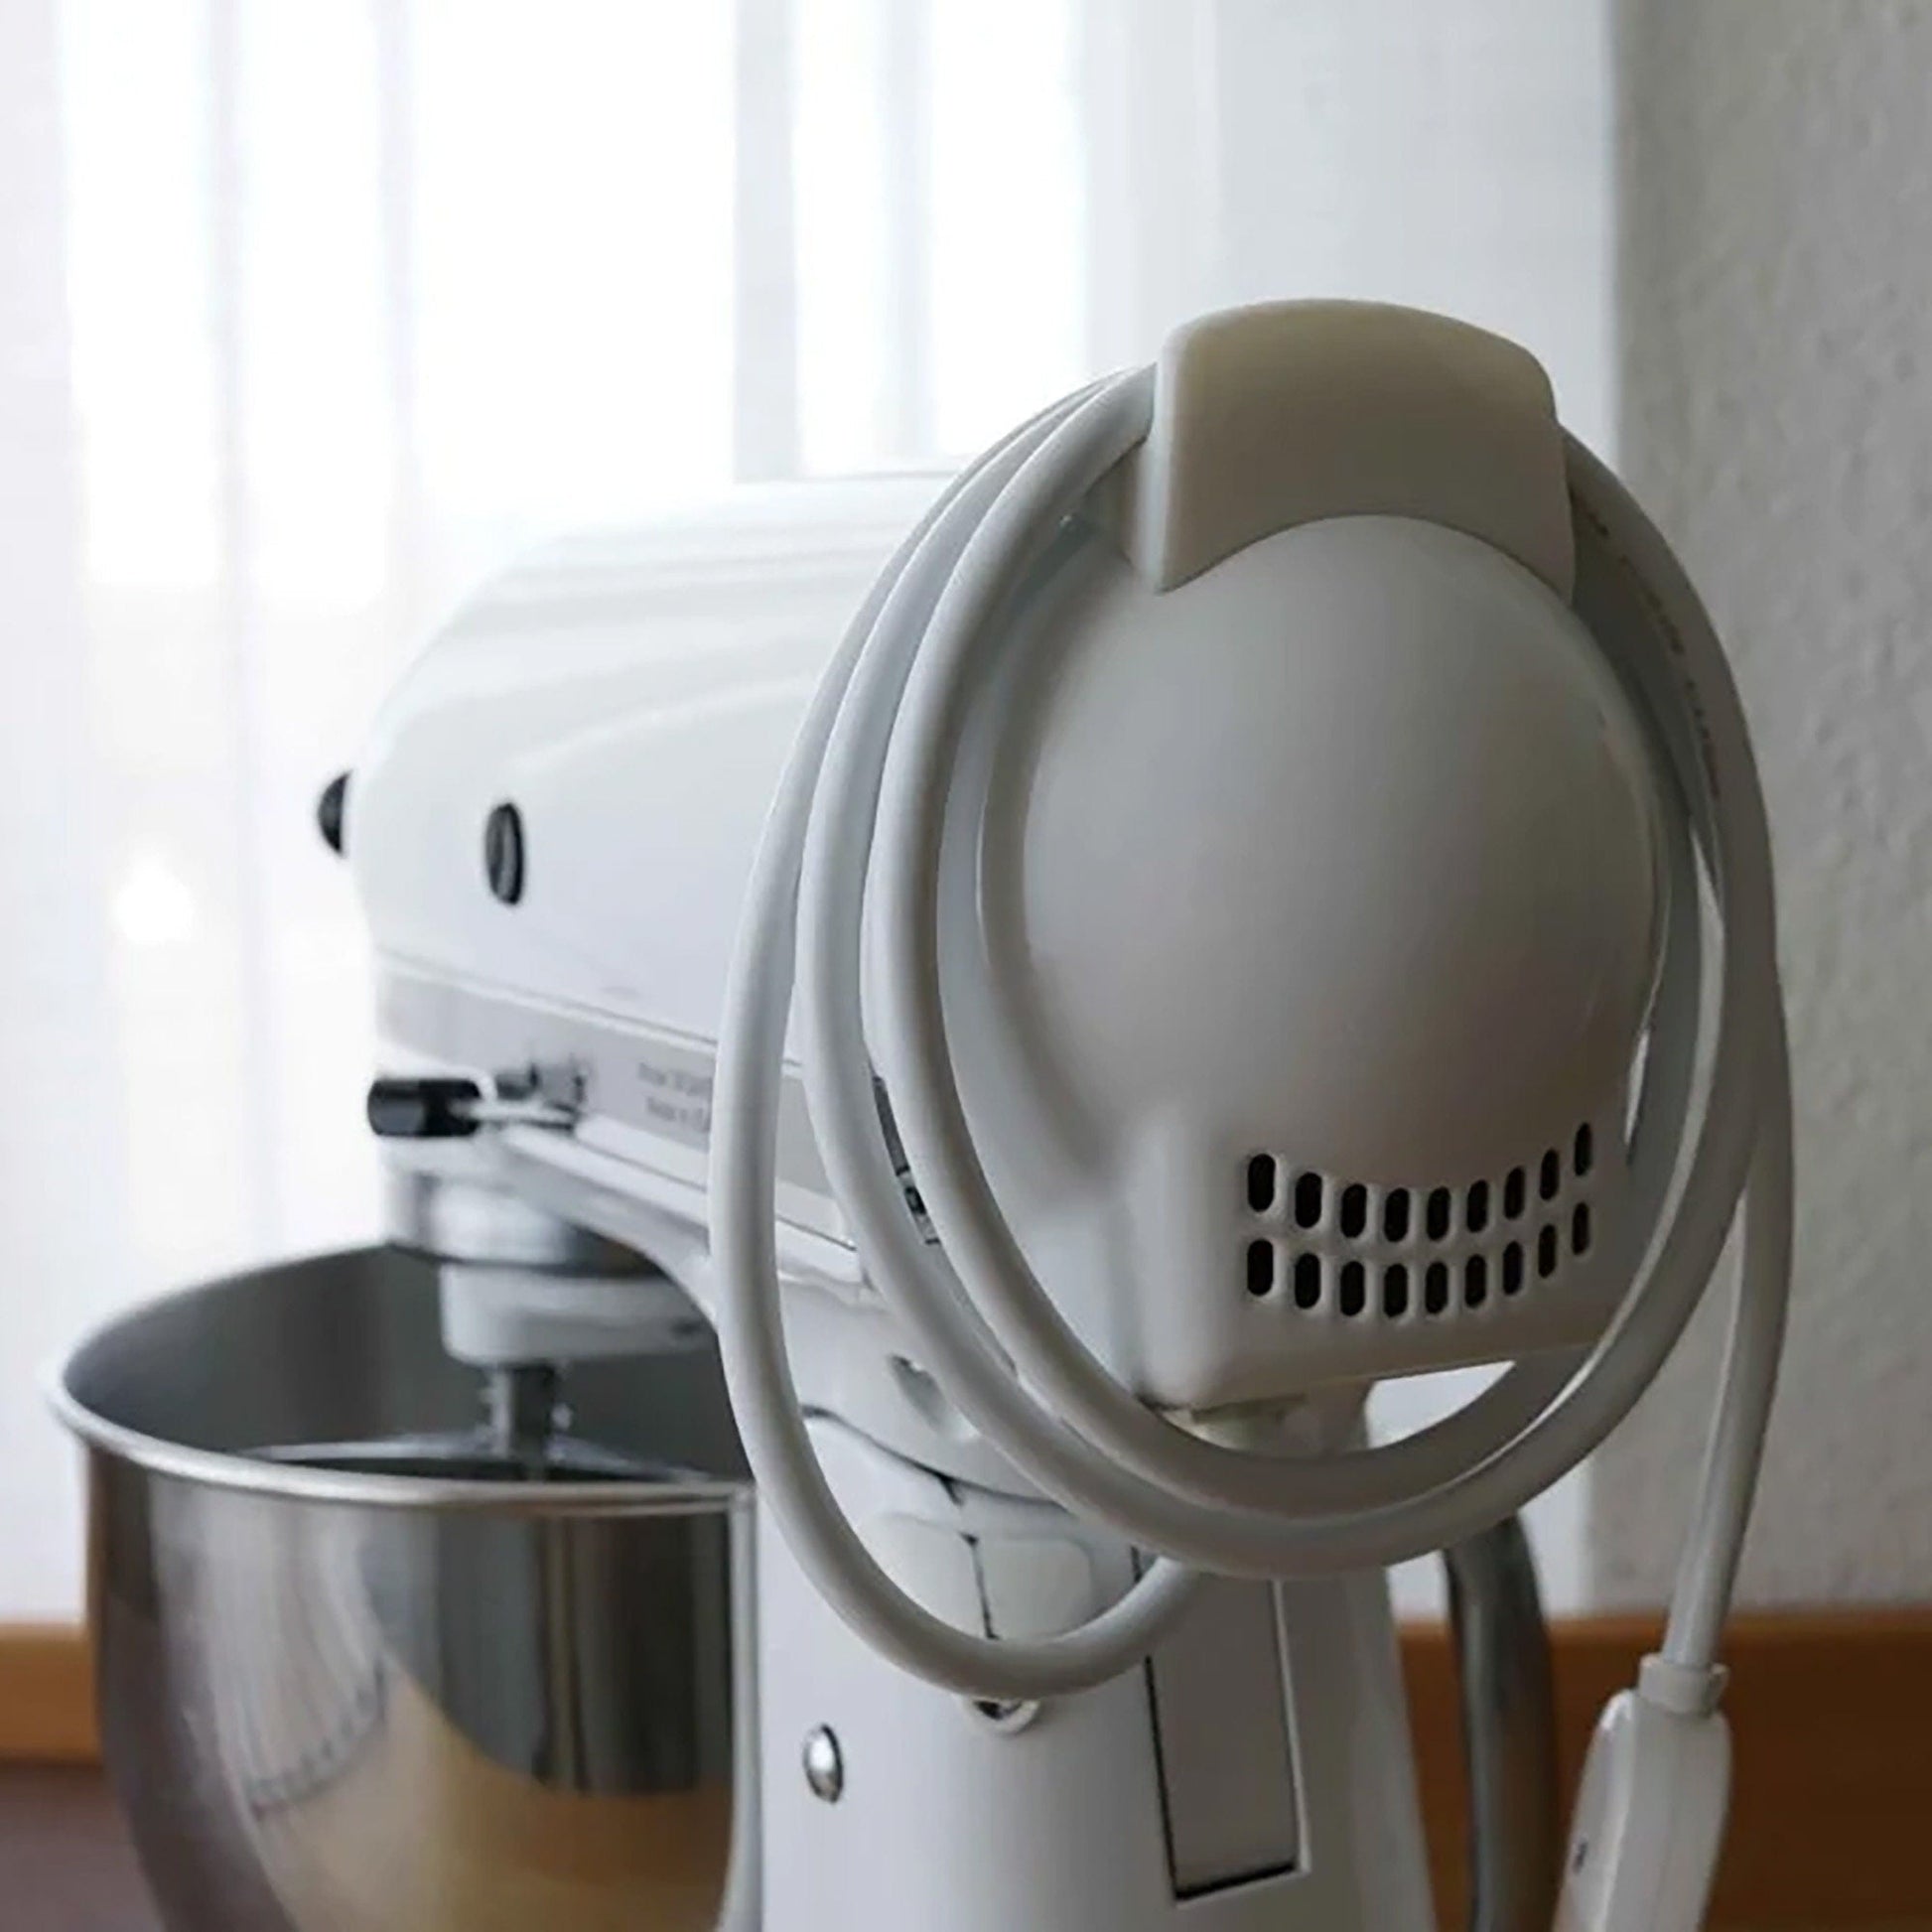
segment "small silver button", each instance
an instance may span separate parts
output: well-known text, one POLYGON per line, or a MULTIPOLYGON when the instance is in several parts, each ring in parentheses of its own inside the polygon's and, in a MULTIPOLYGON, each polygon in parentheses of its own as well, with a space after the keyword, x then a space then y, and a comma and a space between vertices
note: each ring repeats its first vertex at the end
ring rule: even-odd
POLYGON ((807 1784, 815 1796, 829 1804, 837 1803, 843 1794, 845 1776, 842 1752, 837 1736, 830 1727, 821 1725, 808 1733, 804 1741, 802 1761, 807 1784))

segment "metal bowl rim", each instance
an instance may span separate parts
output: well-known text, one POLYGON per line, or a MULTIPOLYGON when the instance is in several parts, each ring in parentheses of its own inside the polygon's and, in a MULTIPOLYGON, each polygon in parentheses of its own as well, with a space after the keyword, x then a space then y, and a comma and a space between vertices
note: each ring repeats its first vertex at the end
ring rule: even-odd
MULTIPOLYGON (((686 1515, 749 1510, 755 1497, 751 1480, 703 1476, 689 1481, 636 1483, 614 1481, 522 1484, 380 1474, 266 1461, 242 1452, 200 1449, 154 1437, 111 1421, 80 1401, 68 1382, 74 1365, 132 1316, 262 1271, 256 1268, 187 1286, 147 1301, 89 1328, 59 1364, 42 1375, 44 1396, 59 1421, 95 1452, 157 1475, 204 1487, 320 1504, 552 1518, 686 1515)), ((368 1255, 372 1249, 356 1247, 270 1264, 275 1267, 368 1255)))

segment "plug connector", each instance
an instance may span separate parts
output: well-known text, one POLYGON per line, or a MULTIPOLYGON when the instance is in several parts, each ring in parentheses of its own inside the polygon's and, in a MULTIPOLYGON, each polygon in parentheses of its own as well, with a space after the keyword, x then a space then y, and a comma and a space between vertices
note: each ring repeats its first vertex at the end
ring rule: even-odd
POLYGON ((1699 1932, 1705 1921, 1722 1847, 1729 1795, 1731 1750, 1727 1723, 1716 1705, 1723 1674, 1707 1673, 1702 1696, 1688 1696, 1680 1674, 1653 1670, 1649 1659, 1638 1688, 1613 1698, 1598 1723, 1584 1769, 1568 1851, 1555 1932, 1699 1932))

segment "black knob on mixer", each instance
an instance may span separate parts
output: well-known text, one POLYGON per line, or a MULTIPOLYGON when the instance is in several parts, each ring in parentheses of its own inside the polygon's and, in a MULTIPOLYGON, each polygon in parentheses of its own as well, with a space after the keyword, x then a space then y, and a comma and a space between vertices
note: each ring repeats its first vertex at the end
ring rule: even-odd
POLYGON ((477 1084, 464 1078, 447 1077, 382 1077, 375 1080, 368 1090, 366 1109, 369 1126, 378 1137, 401 1139, 461 1138, 477 1133, 479 1124, 473 1110, 483 1097, 477 1084))
POLYGON ((522 898, 525 883, 525 839, 521 814, 513 803, 505 802, 495 806, 487 816, 484 829, 484 874, 490 894, 504 905, 514 905, 522 898))
POLYGON ((348 784, 348 773, 345 770, 332 778, 321 793, 316 806, 317 824, 325 843, 340 856, 345 849, 346 792, 348 784))

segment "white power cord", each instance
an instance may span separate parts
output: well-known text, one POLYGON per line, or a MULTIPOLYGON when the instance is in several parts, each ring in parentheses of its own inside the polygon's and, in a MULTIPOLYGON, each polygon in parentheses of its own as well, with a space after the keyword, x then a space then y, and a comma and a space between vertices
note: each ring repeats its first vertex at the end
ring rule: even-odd
POLYGON ((960 1103, 939 993, 938 855, 967 712, 1018 587, 1095 483, 1147 435, 1153 374, 1141 370, 1082 391, 1029 424, 964 474, 891 563, 841 645, 804 722, 758 856, 728 987, 714 1104, 711 1188, 715 1269, 727 1377, 759 1490, 813 1584, 863 1637, 908 1670, 967 1696, 1034 1699, 1087 1687, 1135 1664, 1188 1600, 1190 1568, 1229 1575, 1302 1576, 1391 1563, 1459 1542, 1546 1489, 1616 1427, 1660 1368, 1709 1283, 1748 1175, 1752 1202, 1726 1377, 1701 1510, 1672 1617, 1671 1661, 1708 1673, 1726 1606, 1769 1402, 1789 1273, 1789 1136, 1765 819, 1741 715, 1716 637, 1667 549, 1612 478, 1573 445, 1570 470, 1581 534, 1622 575, 1628 634, 1599 637, 1651 725, 1673 881, 1664 962, 1632 1153, 1633 1225, 1647 1242, 1618 1314, 1581 1367, 1574 1356, 1520 1363, 1457 1415, 1400 1443, 1297 1462, 1203 1441, 1148 1408, 1096 1361, 1032 1273, 986 1179, 960 1103), (874 1283, 946 1397, 1046 1495, 1164 1558, 1114 1606, 1074 1632, 1036 1642, 990 1641, 937 1620, 893 1584, 844 1516, 816 1462, 785 1354, 774 1235, 775 1124, 795 967, 801 961, 804 1067, 821 1156, 874 1283), (928 1245, 908 1213, 873 1092, 874 1053, 940 1244, 928 1245), (1699 858, 1723 937, 1715 970, 1699 940, 1699 858), (861 1018, 861 939, 877 943, 874 1010, 861 1018))

